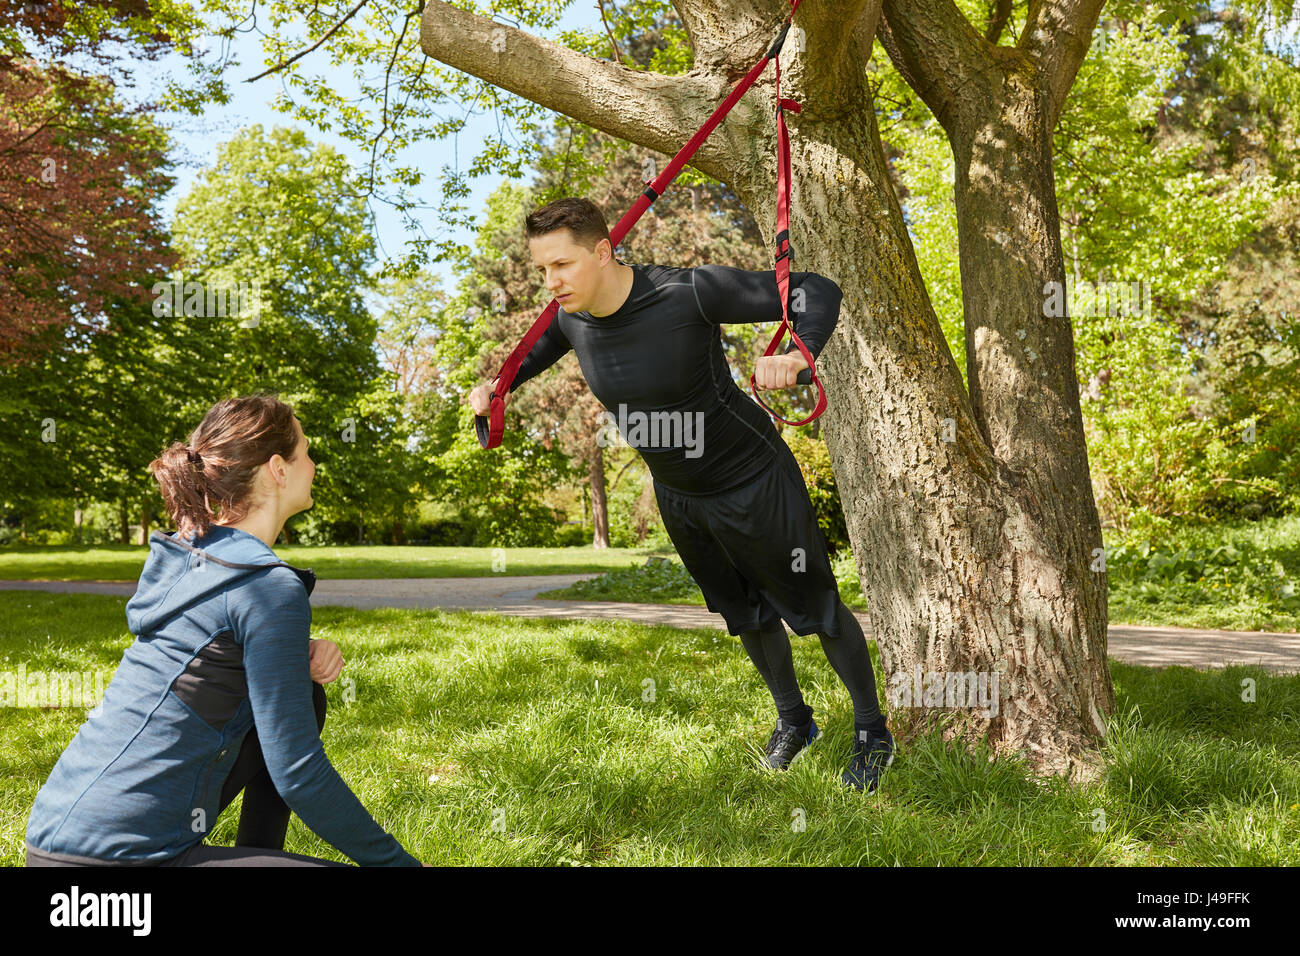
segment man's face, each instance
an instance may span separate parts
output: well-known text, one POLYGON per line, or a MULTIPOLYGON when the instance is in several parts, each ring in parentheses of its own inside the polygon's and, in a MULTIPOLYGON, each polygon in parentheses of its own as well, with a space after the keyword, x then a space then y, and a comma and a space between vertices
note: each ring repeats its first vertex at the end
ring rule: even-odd
POLYGON ((595 299, 607 272, 603 267, 612 261, 612 252, 609 240, 601 239, 593 250, 585 248, 574 241, 572 233, 568 228, 560 228, 541 236, 529 238, 529 245, 534 267, 544 275, 546 286, 565 311, 571 313, 587 310, 595 299))

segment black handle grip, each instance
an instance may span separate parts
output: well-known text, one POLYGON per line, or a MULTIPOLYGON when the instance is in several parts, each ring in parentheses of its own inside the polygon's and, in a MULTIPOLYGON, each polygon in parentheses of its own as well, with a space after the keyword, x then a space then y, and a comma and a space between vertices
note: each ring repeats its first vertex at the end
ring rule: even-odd
MULTIPOLYGON (((481 446, 486 449, 489 443, 491 434, 490 425, 490 411, 488 415, 475 415, 475 424, 476 434, 481 446)), ((489 403, 495 396, 495 390, 489 395, 489 403)))
POLYGON ((796 379, 796 383, 805 385, 812 384, 812 370, 809 368, 805 368, 799 372, 796 379))

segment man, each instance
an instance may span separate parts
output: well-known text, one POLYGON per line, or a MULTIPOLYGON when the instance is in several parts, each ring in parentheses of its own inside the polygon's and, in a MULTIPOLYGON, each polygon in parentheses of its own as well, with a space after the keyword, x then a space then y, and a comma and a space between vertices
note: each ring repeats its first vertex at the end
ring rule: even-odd
MULTIPOLYGON (((524 220, 532 258, 561 309, 519 367, 512 390, 574 350, 591 391, 619 423, 638 422, 623 436, 646 460, 666 530, 713 612, 720 613, 767 683, 778 709, 777 725, 764 750, 768 767, 786 769, 820 734, 796 681, 784 620, 800 635, 817 632, 829 661, 850 692, 854 706, 855 741, 844 784, 871 792, 893 757, 894 744, 877 703, 874 677, 863 630, 841 599, 800 468, 766 412, 735 385, 722 350, 721 324, 770 322, 782 315, 775 274, 710 265, 687 269, 654 265, 628 266, 615 258, 604 215, 589 199, 564 198, 536 210, 524 220)), ((791 321, 814 359, 834 331, 842 295, 835 282, 814 273, 791 273, 791 321)), ((807 364, 792 341, 786 354, 761 357, 754 368, 758 388, 789 388, 807 364)), ((492 382, 472 389, 468 400, 476 414, 488 415, 492 382)))

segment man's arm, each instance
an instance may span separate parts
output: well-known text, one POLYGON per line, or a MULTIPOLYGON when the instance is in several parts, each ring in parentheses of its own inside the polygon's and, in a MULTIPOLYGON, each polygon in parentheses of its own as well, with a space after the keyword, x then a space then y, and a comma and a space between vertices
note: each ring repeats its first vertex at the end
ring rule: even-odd
POLYGON ((547 328, 538 339, 522 361, 511 386, 511 393, 515 392, 523 383, 550 367, 572 349, 571 344, 560 328, 558 316, 555 316, 547 328))
MULTIPOLYGON (((693 268, 692 277, 697 303, 704 318, 715 324, 749 324, 767 322, 780 323, 781 305, 777 287, 775 270, 751 271, 711 264, 693 268)), ((843 292, 835 282, 819 274, 810 272, 791 272, 790 277, 790 321, 793 328, 816 360, 837 324, 843 292)), ((798 352, 797 345, 791 340, 785 352, 798 352)))

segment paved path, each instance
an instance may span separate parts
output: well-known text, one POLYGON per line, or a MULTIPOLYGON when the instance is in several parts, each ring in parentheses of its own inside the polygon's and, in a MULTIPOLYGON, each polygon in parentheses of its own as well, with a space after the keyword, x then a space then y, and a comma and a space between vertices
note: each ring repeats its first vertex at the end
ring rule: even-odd
MULTIPOLYGON (((492 611, 504 614, 534 617, 619 619, 678 627, 726 629, 721 617, 698 605, 667 605, 596 601, 544 600, 534 597, 538 592, 562 587, 599 574, 588 574, 446 578, 368 579, 318 579, 311 599, 314 606, 339 605, 361 608, 394 607, 492 611)), ((1108 630, 1108 656, 1127 663, 1158 667, 1176 665, 1204 668, 1236 663, 1255 664, 1282 673, 1300 673, 1300 634, 1111 625, 1108 630)), ((135 582, 105 581, 0 581, 0 590, 31 589, 68 593, 134 594, 135 582)), ((870 638, 870 624, 864 612, 854 613, 870 638)))

